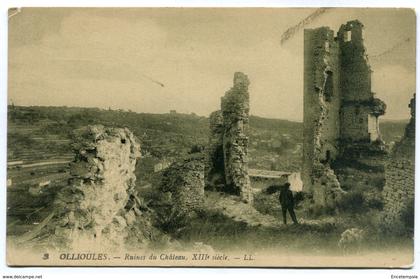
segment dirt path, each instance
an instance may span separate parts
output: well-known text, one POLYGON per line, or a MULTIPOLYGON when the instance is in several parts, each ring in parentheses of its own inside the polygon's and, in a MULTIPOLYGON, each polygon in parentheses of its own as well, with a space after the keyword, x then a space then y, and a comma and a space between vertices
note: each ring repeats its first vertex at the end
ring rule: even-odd
MULTIPOLYGON (((264 214, 258 211, 251 205, 240 201, 239 197, 215 192, 207 192, 205 202, 207 207, 210 208, 220 210, 224 215, 229 217, 238 222, 244 222, 251 226, 271 228, 276 228, 287 229, 291 228, 291 223, 284 225, 281 219, 270 215, 264 214)), ((324 217, 320 219, 304 219, 298 218, 300 227, 304 226, 305 228, 311 227, 315 229, 324 225, 333 224, 335 223, 335 219, 331 216, 327 217, 324 217)))
POLYGON ((240 201, 237 197, 215 193, 208 193, 206 200, 207 205, 209 208, 218 209, 220 210, 227 216, 238 222, 244 222, 251 226, 278 227, 283 226, 283 224, 276 218, 272 216, 263 214, 259 212, 251 205, 240 201))

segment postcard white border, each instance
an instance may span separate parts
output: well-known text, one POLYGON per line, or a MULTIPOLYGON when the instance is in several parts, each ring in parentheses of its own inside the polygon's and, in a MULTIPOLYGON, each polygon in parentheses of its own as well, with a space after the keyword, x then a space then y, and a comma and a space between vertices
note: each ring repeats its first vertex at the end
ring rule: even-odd
MULTIPOLYGON (((50 0, 1 0, 0 5, 0 92, 0 210, 1 214, 0 223, 0 278, 6 275, 43 275, 43 278, 126 278, 130 277, 137 278, 181 278, 185 279, 200 278, 240 278, 244 279, 257 277, 262 278, 338 278, 342 279, 349 278, 392 278, 392 275, 416 275, 420 278, 420 271, 419 264, 420 254, 418 241, 415 241, 415 266, 408 270, 370 269, 273 269, 249 268, 62 268, 12 268, 7 266, 5 256, 6 214, 6 152, 7 122, 7 10, 11 7, 395 7, 415 8, 419 12, 420 2, 407 0, 393 1, 356 0, 350 1, 329 1, 289 0, 279 1, 257 0, 244 0, 240 1, 228 0, 180 0, 176 1, 164 0, 145 0, 141 1, 127 0, 70 0, 66 1, 50 0)), ((415 240, 420 236, 419 229, 420 220, 419 204, 420 190, 418 186, 420 166, 416 164, 416 223, 415 240)), ((417 18, 417 53, 419 53, 419 26, 417 18)), ((416 133, 416 145, 419 146, 419 137, 416 133)), ((415 155, 418 159, 419 152, 417 147, 415 155)), ((417 71, 417 81, 419 80, 419 71, 417 71)), ((416 125, 416 130, 419 131, 419 125, 416 125)), ((416 86, 418 93, 419 82, 416 86)), ((417 60, 417 70, 419 65, 417 60)))

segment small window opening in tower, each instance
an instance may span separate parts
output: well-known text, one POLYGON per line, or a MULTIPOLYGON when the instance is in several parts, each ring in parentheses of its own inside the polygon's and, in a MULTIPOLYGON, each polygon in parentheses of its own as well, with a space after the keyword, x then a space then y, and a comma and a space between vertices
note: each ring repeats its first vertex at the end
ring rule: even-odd
POLYGON ((345 31, 344 34, 344 42, 348 42, 351 41, 351 31, 345 31))
POLYGON ((370 114, 368 116, 368 131, 370 138, 371 142, 373 142, 379 139, 380 139, 379 124, 379 120, 377 116, 370 114))
POLYGON ((331 71, 326 71, 326 77, 324 91, 324 97, 326 101, 330 102, 333 96, 333 72, 331 71))

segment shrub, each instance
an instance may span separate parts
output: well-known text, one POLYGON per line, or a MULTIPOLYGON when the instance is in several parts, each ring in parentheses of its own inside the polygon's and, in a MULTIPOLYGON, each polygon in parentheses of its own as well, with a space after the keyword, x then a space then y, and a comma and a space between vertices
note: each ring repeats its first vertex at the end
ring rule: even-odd
POLYGON ((254 200, 253 205, 256 210, 263 214, 267 214, 271 215, 276 216, 280 215, 280 205, 278 199, 278 193, 270 194, 265 194, 264 192, 260 192, 254 196, 254 200))
POLYGON ((365 238, 365 233, 362 229, 354 228, 350 228, 352 229, 348 229, 341 234, 341 237, 338 243, 338 246, 344 253, 352 251, 359 251, 363 242, 365 238))
POLYGON ((365 199, 362 193, 358 192, 348 192, 347 194, 343 195, 341 202, 338 204, 338 208, 341 210, 355 213, 358 212, 364 211, 365 209, 364 205, 365 199))

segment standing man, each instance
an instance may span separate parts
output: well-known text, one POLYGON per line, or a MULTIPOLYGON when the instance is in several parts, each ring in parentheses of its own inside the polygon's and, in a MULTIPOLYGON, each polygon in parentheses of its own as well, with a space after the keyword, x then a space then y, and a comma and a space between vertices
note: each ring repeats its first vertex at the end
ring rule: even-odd
POLYGON ((285 183, 280 192, 279 200, 282 209, 283 221, 284 224, 287 224, 287 212, 288 210, 291 217, 294 224, 298 224, 298 223, 294 210, 294 199, 292 191, 288 188, 290 188, 290 183, 286 182, 288 183, 285 183))

